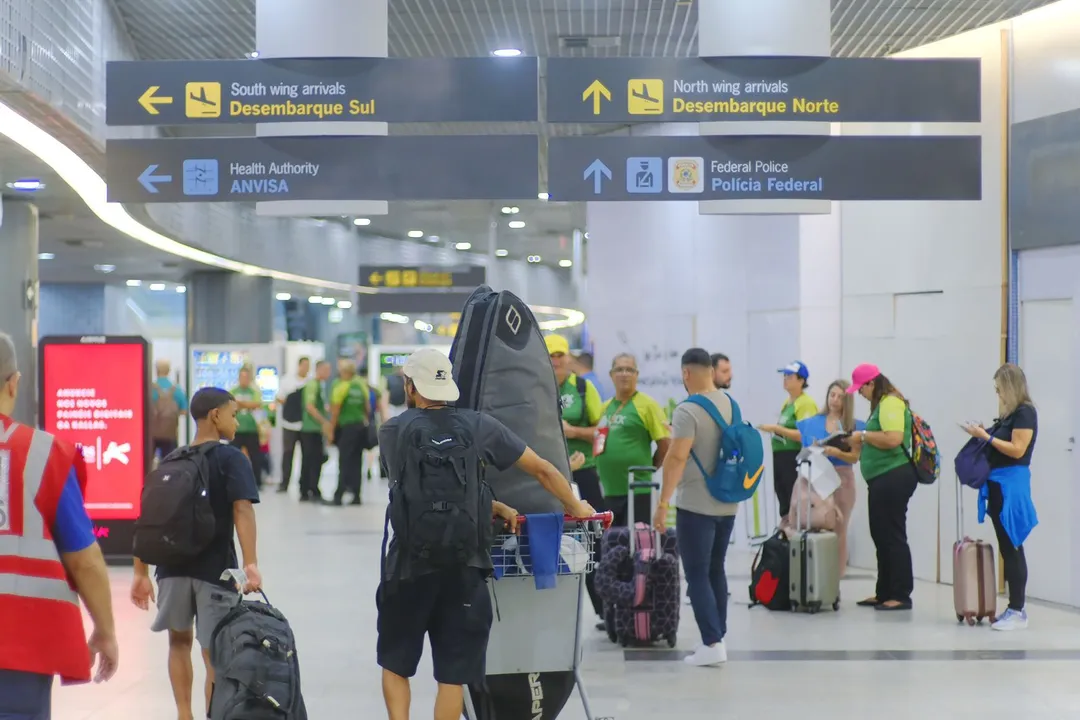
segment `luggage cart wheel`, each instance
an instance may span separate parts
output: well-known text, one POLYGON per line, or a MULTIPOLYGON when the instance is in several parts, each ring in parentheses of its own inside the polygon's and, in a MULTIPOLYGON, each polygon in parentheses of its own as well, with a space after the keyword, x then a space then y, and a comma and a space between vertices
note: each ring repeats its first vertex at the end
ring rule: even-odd
POLYGON ((970 626, 975 626, 976 622, 975 618, 972 616, 968 616, 967 619, 967 624, 970 626))
POLYGON ((665 639, 670 649, 671 648, 675 648, 677 643, 677 636, 673 633, 666 636, 665 635, 665 639))
POLYGON ((958 623, 963 623, 964 621, 964 615, 959 613, 956 615, 958 623))
POLYGON ((838 599, 833 603, 832 608, 834 612, 839 610, 840 606, 840 600, 838 599))
POLYGON ((629 643, 629 639, 625 637, 621 637, 620 639, 619 637, 619 642, 620 646, 624 648, 629 647, 630 641, 629 643))

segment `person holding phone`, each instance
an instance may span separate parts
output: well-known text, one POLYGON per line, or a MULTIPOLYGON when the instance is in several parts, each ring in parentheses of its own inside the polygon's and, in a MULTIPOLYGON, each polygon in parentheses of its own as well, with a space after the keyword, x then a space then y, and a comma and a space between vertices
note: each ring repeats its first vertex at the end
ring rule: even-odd
POLYGON ((994 375, 995 391, 998 397, 999 419, 989 431, 976 423, 966 423, 961 427, 971 436, 987 442, 991 470, 988 480, 979 491, 979 523, 989 514, 995 530, 1009 593, 1008 607, 991 626, 995 630, 1004 631, 1026 629, 1028 622, 1025 605, 1028 570, 1023 543, 1039 521, 1032 498, 1030 465, 1038 433, 1038 415, 1029 394, 1025 374, 1019 366, 1010 363, 1002 366, 994 375))
POLYGON ((837 507, 842 515, 841 524, 836 530, 839 541, 839 563, 841 578, 845 574, 848 562, 848 530, 851 516, 856 500, 856 483, 853 466, 860 458, 860 449, 852 448, 850 441, 851 434, 865 429, 865 423, 854 417, 854 397, 846 391, 851 384, 843 379, 837 379, 828 386, 825 407, 820 413, 799 422, 797 426, 800 433, 803 446, 820 445, 834 467, 841 481, 833 496, 837 507))

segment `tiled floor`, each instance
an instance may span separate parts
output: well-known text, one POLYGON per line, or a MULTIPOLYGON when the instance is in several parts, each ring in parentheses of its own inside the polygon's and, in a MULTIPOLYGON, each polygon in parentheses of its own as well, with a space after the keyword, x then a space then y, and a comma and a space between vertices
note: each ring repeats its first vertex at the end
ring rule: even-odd
MULTIPOLYGON (((730 558, 733 591, 728 638, 730 662, 721 669, 687 668, 679 658, 699 641, 690 610, 686 606, 677 651, 622 651, 593 629, 593 617, 587 617, 584 673, 596 717, 616 719, 744 720, 785 717, 817 720, 866 717, 875 720, 954 718, 961 720, 1059 720, 1080 715, 1080 615, 1058 609, 1031 606, 1031 629, 1020 633, 995 633, 984 627, 971 628, 955 623, 950 588, 923 584, 917 587, 914 612, 881 615, 852 604, 872 590, 871 574, 856 570, 844 583, 842 611, 811 616, 772 613, 745 605, 746 558, 730 558)), ((367 506, 339 508, 299 505, 294 498, 268 493, 258 511, 261 562, 269 597, 293 622, 300 646, 305 694, 312 720, 366 719, 384 717, 374 653, 374 608, 385 485, 366 484, 367 506)), ((56 689, 54 717, 58 720, 169 720, 175 717, 165 666, 165 637, 149 633, 150 616, 133 608, 127 599, 130 571, 114 569, 113 584, 122 653, 120 674, 108 685, 56 689)), ((429 718, 434 686, 426 659, 414 684, 414 718, 429 718)), ((559 717, 578 720, 585 717, 575 694, 559 717)))

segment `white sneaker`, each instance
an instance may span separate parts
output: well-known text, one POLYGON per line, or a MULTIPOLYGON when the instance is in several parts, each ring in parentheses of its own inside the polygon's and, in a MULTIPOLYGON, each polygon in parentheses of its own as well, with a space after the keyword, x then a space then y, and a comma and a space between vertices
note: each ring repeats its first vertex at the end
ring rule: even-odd
POLYGON ((1017 611, 1010 608, 990 626, 993 630, 1002 631, 1022 630, 1027 628, 1028 624, 1028 617, 1025 610, 1017 611))
POLYGON ((690 665, 699 667, 714 666, 722 664, 727 661, 726 644, 722 641, 712 646, 703 645, 699 647, 690 655, 684 658, 684 662, 690 665))

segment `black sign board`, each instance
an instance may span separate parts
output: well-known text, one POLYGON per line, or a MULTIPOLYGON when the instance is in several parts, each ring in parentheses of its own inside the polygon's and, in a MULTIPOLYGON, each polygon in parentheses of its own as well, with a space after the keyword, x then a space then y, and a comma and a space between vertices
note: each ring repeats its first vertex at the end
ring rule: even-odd
POLYGON ((533 122, 537 120, 537 58, 513 58, 352 58, 123 62, 106 63, 106 124, 110 126, 347 121, 382 122, 533 122))
POLYGON ((451 288, 474 288, 486 282, 486 266, 423 266, 359 266, 359 284, 376 288, 400 289, 405 291, 451 288))
POLYGON ((116 140, 107 141, 108 200, 116 202, 235 202, 295 200, 388 200, 535 199, 538 188, 538 141, 537 136, 399 136, 264 137, 256 138, 116 140))
POLYGON ((977 200, 981 198, 981 137, 929 136, 866 137, 862 136, 684 136, 680 137, 554 137, 549 144, 549 188, 551 201, 790 199, 847 200, 977 200))
POLYGON ((386 312, 408 314, 437 313, 459 313, 474 289, 457 289, 444 291, 393 291, 385 290, 375 293, 362 293, 357 296, 356 312, 366 314, 386 312))
POLYGON ((547 118, 549 122, 582 123, 754 121, 938 122, 979 122, 981 117, 980 59, 803 58, 797 57, 740 57, 736 58, 632 58, 588 59, 550 58, 547 68, 547 118))

